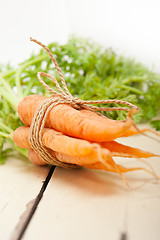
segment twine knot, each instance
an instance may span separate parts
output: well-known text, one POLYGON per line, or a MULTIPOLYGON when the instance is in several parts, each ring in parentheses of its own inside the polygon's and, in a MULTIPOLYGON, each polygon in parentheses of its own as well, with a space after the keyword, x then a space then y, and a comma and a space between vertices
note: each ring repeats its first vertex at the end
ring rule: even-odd
POLYGON ((75 105, 72 107, 74 107, 78 110, 82 109, 82 105, 81 107, 82 101, 78 98, 76 97, 71 99, 71 104, 75 105))
POLYGON ((61 162, 52 155, 49 150, 43 145, 42 140, 42 132, 44 128, 46 119, 51 109, 55 106, 62 103, 69 104, 78 110, 82 109, 86 109, 94 112, 101 115, 98 111, 120 111, 124 110, 129 112, 130 115, 138 111, 138 107, 126 101, 116 100, 94 100, 84 101, 76 97, 74 98, 69 91, 60 68, 56 60, 50 50, 45 45, 38 41, 34 39, 30 38, 30 40, 38 44, 44 48, 48 53, 52 60, 58 72, 63 88, 60 86, 56 78, 52 76, 47 73, 42 72, 38 72, 37 77, 42 85, 53 94, 50 98, 48 98, 41 103, 35 113, 30 129, 30 143, 33 149, 48 163, 54 165, 65 167, 70 167, 74 168, 79 166, 74 164, 70 164, 61 162), (58 92, 48 86, 42 79, 42 76, 47 77, 53 80, 58 90, 58 92), (114 103, 127 105, 129 107, 98 107, 94 105, 96 104, 106 104, 108 103, 114 103), (89 104, 93 104, 93 106, 89 104))

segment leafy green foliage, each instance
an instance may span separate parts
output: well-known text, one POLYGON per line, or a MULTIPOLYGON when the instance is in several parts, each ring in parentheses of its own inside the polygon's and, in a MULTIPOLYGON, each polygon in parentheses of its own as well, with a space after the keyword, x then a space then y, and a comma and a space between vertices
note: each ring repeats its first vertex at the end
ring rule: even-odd
MULTIPOLYGON (((62 45, 55 42, 48 45, 48 46, 54 55, 61 69, 70 92, 74 96, 84 100, 115 99, 125 100, 137 105, 140 109, 139 113, 134 116, 135 122, 148 121, 159 114, 160 104, 160 75, 152 72, 142 65, 131 60, 117 55, 110 49, 105 49, 97 44, 93 43, 89 40, 71 37, 66 44, 62 45)), ((15 69, 8 65, 0 65, 0 92, 1 96, 0 105, 0 160, 2 164, 8 153, 4 148, 5 139, 9 139, 14 148, 22 154, 26 156, 26 150, 23 150, 14 146, 12 139, 12 132, 18 127, 22 125, 17 113, 17 107, 20 100, 24 97, 30 94, 42 94, 46 96, 51 94, 41 85, 37 79, 37 72, 43 71, 55 76, 58 80, 59 77, 54 65, 45 50, 41 49, 38 55, 32 54, 31 57, 22 63, 15 69)), ((117 112, 104 112, 108 117, 120 120, 125 118, 126 114, 125 112, 115 111, 117 112)), ((53 88, 55 87, 51 80, 46 77, 45 82, 53 88)), ((157 127, 159 123, 152 122, 153 126, 157 127)), ((113 104, 107 106, 114 106, 113 104)))
POLYGON ((152 128, 153 126, 157 131, 160 130, 160 120, 155 120, 151 121, 152 128))

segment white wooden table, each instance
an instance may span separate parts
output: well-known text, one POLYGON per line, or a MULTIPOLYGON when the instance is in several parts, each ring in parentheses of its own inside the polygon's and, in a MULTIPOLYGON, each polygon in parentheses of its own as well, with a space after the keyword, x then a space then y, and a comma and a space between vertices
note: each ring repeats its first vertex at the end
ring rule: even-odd
MULTIPOLYGON (((15 154, 12 159, 8 159, 5 165, 0 166, 0 240, 16 240, 20 239, 29 240, 43 240, 45 239, 50 240, 54 239, 59 240, 107 240, 143 240, 160 240, 160 181, 158 182, 150 175, 142 171, 133 172, 125 174, 129 184, 130 188, 126 187, 120 177, 114 174, 101 171, 82 169, 75 170, 58 168, 40 167, 34 166, 15 154)), ((159 154, 160 154, 160 144, 141 135, 118 140, 123 143, 159 154)), ((160 157, 155 157, 147 160, 152 166, 160 177, 160 157)), ((145 165, 135 159, 122 159, 121 163, 126 166, 143 166, 145 165)))

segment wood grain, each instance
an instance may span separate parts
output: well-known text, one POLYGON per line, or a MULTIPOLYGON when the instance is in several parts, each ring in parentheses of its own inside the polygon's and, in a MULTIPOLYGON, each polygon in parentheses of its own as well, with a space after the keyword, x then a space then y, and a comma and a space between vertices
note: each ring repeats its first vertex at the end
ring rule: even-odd
POLYGON ((23 213, 26 212, 27 204, 32 202, 36 198, 45 179, 49 171, 49 167, 40 167, 34 166, 27 161, 17 155, 12 158, 8 159, 6 163, 0 166, 0 184, 1 182, 0 192, 0 239, 7 240, 13 238, 16 231, 16 227, 23 213))

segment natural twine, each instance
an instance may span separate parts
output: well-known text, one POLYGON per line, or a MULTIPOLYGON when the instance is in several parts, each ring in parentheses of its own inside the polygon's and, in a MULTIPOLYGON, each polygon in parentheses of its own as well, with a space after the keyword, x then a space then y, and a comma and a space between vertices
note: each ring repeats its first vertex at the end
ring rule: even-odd
POLYGON ((50 164, 58 166, 65 167, 77 168, 78 166, 74 164, 65 163, 60 161, 55 157, 51 155, 49 149, 44 146, 42 142, 42 134, 45 124, 46 119, 51 109, 55 106, 59 104, 65 103, 69 104, 74 108, 78 110, 82 109, 86 109, 94 112, 99 115, 102 115, 98 111, 124 111, 122 110, 128 111, 130 115, 138 111, 138 107, 126 101, 116 100, 101 100, 93 101, 95 100, 84 101, 80 99, 73 97, 69 91, 60 68, 56 60, 50 50, 45 45, 38 41, 34 39, 30 38, 30 40, 38 44, 44 48, 48 53, 51 58, 53 63, 54 63, 57 70, 63 86, 63 90, 60 86, 57 80, 52 76, 46 73, 42 72, 38 72, 37 76, 42 85, 53 94, 50 98, 48 98, 41 103, 37 109, 34 115, 30 129, 30 138, 29 136, 30 143, 35 152, 45 161, 50 164), (107 103, 112 103, 123 104, 129 107, 100 107, 88 105, 89 104, 105 104, 107 103), (56 91, 51 88, 42 80, 41 76, 47 77, 53 80, 59 92, 56 91))

